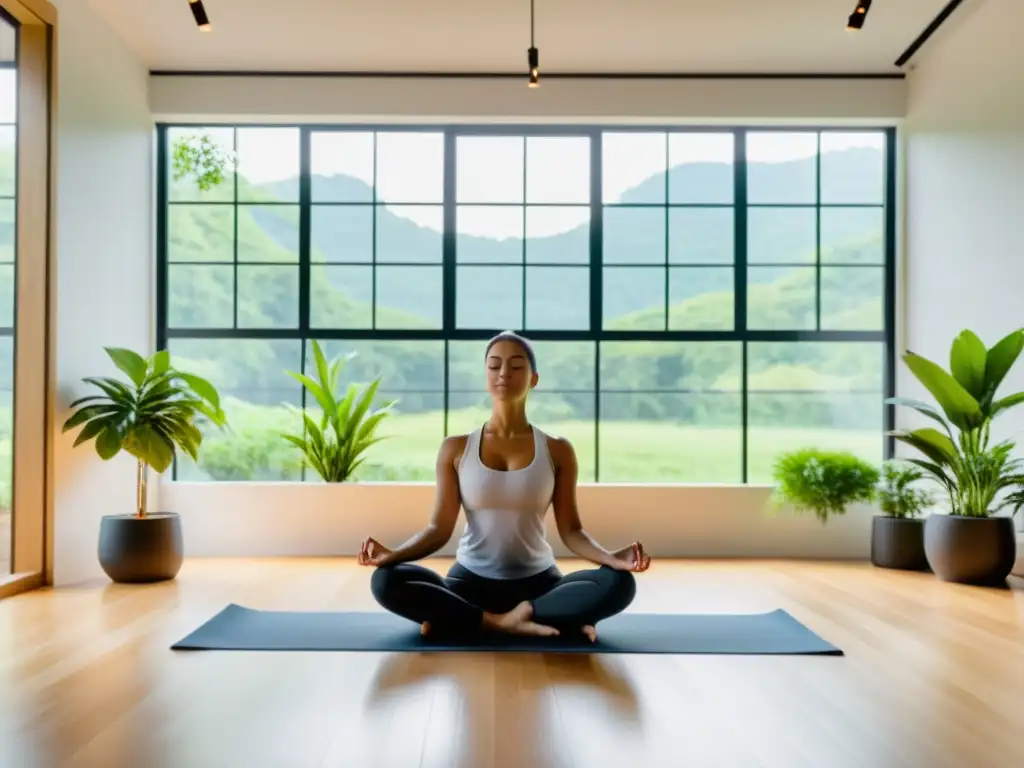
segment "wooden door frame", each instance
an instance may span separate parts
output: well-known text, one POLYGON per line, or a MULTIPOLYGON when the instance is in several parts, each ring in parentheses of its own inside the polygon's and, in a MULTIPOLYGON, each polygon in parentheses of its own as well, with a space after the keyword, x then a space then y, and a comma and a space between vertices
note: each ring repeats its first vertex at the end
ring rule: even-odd
POLYGON ((53 464, 54 406, 56 389, 55 347, 56 145, 56 53, 57 9, 45 0, 0 0, 0 10, 17 24, 18 76, 17 104, 15 293, 13 433, 12 465, 12 576, 0 576, 0 598, 53 583, 53 464))

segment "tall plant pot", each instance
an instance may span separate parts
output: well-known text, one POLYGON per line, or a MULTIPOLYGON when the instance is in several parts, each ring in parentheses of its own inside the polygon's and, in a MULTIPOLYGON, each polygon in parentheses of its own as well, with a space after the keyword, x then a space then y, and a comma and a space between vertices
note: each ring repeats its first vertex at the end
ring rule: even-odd
POLYGON ((924 521, 919 519, 908 519, 877 515, 872 519, 871 561, 876 567, 916 571, 926 571, 930 569, 924 546, 924 521))
POLYGON ((933 514, 925 522, 925 552, 931 568, 939 578, 946 581, 990 586, 1003 585, 1014 567, 1016 556, 1016 540, 1013 519, 1006 517, 979 518, 940 514, 933 514))
POLYGON ((100 564, 104 571, 115 583, 141 583, 163 581, 175 578, 183 562, 183 541, 180 517, 175 513, 154 513, 141 518, 134 515, 112 515, 103 517, 101 523, 98 552, 100 564))

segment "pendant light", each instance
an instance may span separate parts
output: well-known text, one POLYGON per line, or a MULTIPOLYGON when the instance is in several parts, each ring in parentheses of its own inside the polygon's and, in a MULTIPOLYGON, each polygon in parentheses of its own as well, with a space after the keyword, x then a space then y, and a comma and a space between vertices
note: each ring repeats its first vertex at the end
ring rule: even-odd
POLYGON ((211 24, 202 2, 202 0, 189 0, 189 4, 194 18, 199 29, 205 32, 211 30, 211 24))
POLYGON ((857 31, 862 29, 866 16, 872 4, 872 0, 859 0, 853 13, 849 16, 846 29, 849 31, 857 31))
POLYGON ((530 38, 531 44, 528 50, 528 60, 529 74, 528 87, 533 88, 539 87, 539 52, 534 43, 534 21, 535 17, 534 0, 530 0, 530 38))

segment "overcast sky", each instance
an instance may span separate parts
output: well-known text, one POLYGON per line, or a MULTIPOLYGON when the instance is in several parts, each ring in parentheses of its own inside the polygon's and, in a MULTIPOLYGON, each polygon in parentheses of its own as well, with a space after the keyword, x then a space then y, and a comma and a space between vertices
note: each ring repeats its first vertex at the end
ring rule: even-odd
MULTIPOLYGON (((583 224, 589 216, 585 206, 589 195, 589 140, 584 137, 531 137, 528 141, 515 137, 460 137, 458 142, 457 201, 467 203, 528 202, 563 203, 567 206, 529 216, 531 238, 562 233, 583 224)), ((378 200, 440 204, 442 197, 443 140, 442 134, 410 131, 378 134, 376 153, 376 184, 378 200)), ((664 133, 619 133, 604 136, 603 200, 617 202, 625 192, 666 169, 664 133)), ((299 132, 293 128, 239 129, 237 150, 240 174, 252 183, 261 184, 298 176, 299 132)), ((311 148, 313 173, 326 176, 344 174, 374 185, 374 138, 372 132, 314 132, 311 148)), ((730 133, 676 133, 669 136, 668 167, 697 162, 732 163, 734 141, 730 133)), ((762 132, 748 134, 747 153, 749 161, 777 163, 813 157, 818 149, 815 133, 762 132)), ((518 211, 478 208, 459 218, 459 231, 495 238, 520 237, 522 230, 522 214, 518 211)), ((881 132, 828 133, 822 137, 822 153, 857 147, 883 148, 885 137, 881 132)), ((441 229, 441 209, 407 206, 393 211, 431 229, 441 229)), ((232 138, 230 129, 210 129, 210 136, 230 150, 232 138)))

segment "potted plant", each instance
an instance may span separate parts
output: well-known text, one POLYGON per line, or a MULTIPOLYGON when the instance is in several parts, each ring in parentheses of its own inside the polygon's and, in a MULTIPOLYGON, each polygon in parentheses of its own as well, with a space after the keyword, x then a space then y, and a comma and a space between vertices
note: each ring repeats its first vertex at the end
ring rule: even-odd
POLYGON ((91 440, 100 458, 109 460, 124 450, 137 459, 136 510, 131 514, 112 514, 102 517, 98 550, 100 565, 114 582, 148 582, 172 579, 177 575, 183 560, 182 534, 179 516, 172 512, 150 513, 147 509, 147 476, 149 467, 161 474, 170 466, 179 447, 195 460, 203 437, 195 422, 201 417, 222 428, 226 420, 221 409, 217 390, 206 379, 172 368, 166 349, 146 358, 133 351, 121 348, 104 348, 112 361, 129 379, 129 383, 110 377, 89 377, 82 380, 96 387, 103 393, 80 398, 69 405, 73 412, 63 425, 63 432, 82 427, 74 442, 74 448, 91 440))
POLYGON ((990 429, 993 419, 1024 401, 1024 392, 997 398, 997 391, 1024 347, 1024 330, 1014 331, 988 349, 975 333, 965 329, 953 341, 950 354, 950 371, 910 351, 901 359, 934 398, 942 412, 924 402, 896 398, 890 401, 913 409, 940 426, 894 431, 895 438, 917 450, 923 457, 910 459, 945 490, 949 505, 948 514, 931 514, 925 523, 924 540, 926 556, 933 571, 943 580, 977 584, 1003 584, 1014 566, 1016 545, 1012 516, 1022 505, 1020 490, 1024 477, 1023 462, 1013 457, 1014 441, 991 442, 990 429), (1011 516, 999 515, 1006 509, 1012 510, 1011 516))
POLYGON ((319 424, 309 413, 290 406, 291 410, 303 419, 304 435, 285 434, 281 435, 300 450, 304 461, 326 482, 346 482, 365 460, 365 453, 371 446, 386 438, 375 436, 381 422, 390 415, 397 400, 392 400, 371 411, 371 406, 381 382, 379 377, 361 391, 355 383, 349 385, 344 395, 339 398, 337 391, 342 367, 355 355, 339 356, 328 363, 319 344, 314 339, 311 343, 317 380, 301 373, 286 371, 309 391, 322 412, 319 424))
POLYGON ((812 512, 824 525, 830 516, 844 514, 853 503, 870 501, 881 473, 875 466, 847 452, 832 452, 813 449, 801 449, 782 454, 774 465, 773 476, 777 484, 774 499, 776 506, 788 505, 798 512, 812 512))
POLYGON ((875 495, 881 514, 874 516, 872 522, 871 561, 876 567, 907 570, 929 570, 924 548, 924 521, 918 517, 932 502, 931 494, 914 485, 925 476, 916 466, 890 461, 883 464, 881 480, 876 488, 875 495))

